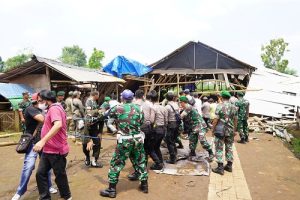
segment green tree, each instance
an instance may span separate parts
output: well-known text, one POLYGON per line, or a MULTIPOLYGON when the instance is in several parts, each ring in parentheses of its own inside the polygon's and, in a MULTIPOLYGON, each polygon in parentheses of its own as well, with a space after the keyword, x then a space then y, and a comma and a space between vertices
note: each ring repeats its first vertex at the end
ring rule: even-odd
POLYGON ((4 60, 3 62, 1 55, 0 58, 0 72, 3 72, 4 70, 4 60))
POLYGON ((32 56, 32 54, 30 53, 22 53, 18 55, 17 55, 6 60, 4 68, 4 71, 6 71, 13 68, 17 67, 28 61, 29 61, 32 56))
POLYGON ((285 53, 289 51, 287 48, 288 47, 288 43, 285 42, 283 38, 277 38, 279 39, 274 39, 270 40, 269 44, 265 45, 266 46, 262 45, 261 49, 262 51, 261 58, 263 62, 265 67, 273 69, 283 73, 290 72, 291 68, 287 71, 286 72, 288 65, 288 60, 283 58, 285 53))
POLYGON ((102 67, 102 63, 101 62, 105 56, 104 52, 100 50, 98 50, 95 48, 94 47, 92 55, 90 56, 88 64, 89 68, 91 68, 98 69, 102 67))
POLYGON ((85 67, 87 63, 86 59, 87 57, 84 51, 78 45, 74 45, 70 47, 65 47, 62 49, 62 53, 59 59, 64 63, 73 65, 83 67, 84 65, 85 67))
POLYGON ((285 73, 288 74, 293 75, 297 75, 297 70, 289 68, 286 68, 285 73))

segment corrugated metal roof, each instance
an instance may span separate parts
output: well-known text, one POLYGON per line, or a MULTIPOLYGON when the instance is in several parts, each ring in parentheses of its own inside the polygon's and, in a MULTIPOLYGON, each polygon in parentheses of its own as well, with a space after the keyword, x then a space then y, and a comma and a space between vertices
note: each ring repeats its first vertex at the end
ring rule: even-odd
POLYGON ((115 83, 113 82, 121 83, 125 83, 125 80, 115 77, 107 73, 101 72, 98 70, 89 69, 84 67, 78 67, 60 62, 60 61, 50 59, 34 56, 33 56, 32 60, 29 61, 25 63, 20 66, 10 70, 0 76, 0 79, 9 80, 12 78, 19 76, 22 74, 26 73, 35 68, 37 63, 42 63, 40 64, 45 65, 54 70, 75 81, 75 82, 86 83, 115 83))
POLYGON ((0 83, 0 95, 1 95, 7 99, 20 98, 22 98, 22 94, 24 91, 28 91, 29 93, 33 93, 35 92, 34 89, 27 85, 23 84, 4 83, 0 83))
POLYGON ((82 67, 78 67, 62 63, 62 62, 54 60, 44 58, 40 57, 36 57, 36 59, 40 62, 46 63, 50 67, 59 72, 60 72, 71 79, 72 79, 77 82, 107 82, 105 83, 114 82, 118 82, 123 83, 126 82, 122 79, 113 76, 107 73, 101 72, 97 71, 99 70, 94 70, 82 67))

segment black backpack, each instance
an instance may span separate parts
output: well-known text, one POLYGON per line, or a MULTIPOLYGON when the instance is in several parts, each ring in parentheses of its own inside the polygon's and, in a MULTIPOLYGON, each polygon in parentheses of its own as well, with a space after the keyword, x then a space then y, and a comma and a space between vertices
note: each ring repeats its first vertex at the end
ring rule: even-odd
POLYGON ((172 105, 168 104, 169 105, 170 105, 172 109, 175 114, 175 117, 177 125, 180 126, 182 122, 182 120, 180 114, 176 111, 172 105))

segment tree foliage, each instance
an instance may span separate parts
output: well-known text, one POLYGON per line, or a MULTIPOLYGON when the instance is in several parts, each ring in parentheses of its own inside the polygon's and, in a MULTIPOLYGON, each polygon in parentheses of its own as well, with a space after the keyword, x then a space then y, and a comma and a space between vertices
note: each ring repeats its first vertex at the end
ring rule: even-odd
POLYGON ((98 69, 102 67, 102 63, 101 62, 105 56, 104 52, 100 50, 98 50, 95 48, 94 47, 92 55, 90 56, 88 64, 89 68, 91 68, 98 69))
POLYGON ((0 58, 0 72, 3 72, 4 70, 4 60, 3 62, 1 55, 0 58))
POLYGON ((285 53, 289 51, 288 48, 287 50, 289 43, 285 42, 283 38, 277 38, 279 39, 274 39, 270 40, 269 44, 265 45, 266 46, 262 45, 261 50, 262 51, 261 58, 264 65, 267 68, 273 69, 283 73, 292 74, 297 74, 296 70, 288 68, 288 60, 284 58, 285 53))
POLYGON ((65 47, 62 49, 62 53, 59 59, 64 63, 73 65, 78 66, 82 66, 80 67, 86 66, 87 62, 86 59, 87 57, 85 53, 82 48, 81 49, 78 45, 74 45, 70 47, 65 47))
POLYGON ((6 71, 19 66, 28 61, 29 61, 32 56, 32 54, 26 53, 22 53, 18 55, 17 55, 6 60, 4 68, 4 71, 6 71))

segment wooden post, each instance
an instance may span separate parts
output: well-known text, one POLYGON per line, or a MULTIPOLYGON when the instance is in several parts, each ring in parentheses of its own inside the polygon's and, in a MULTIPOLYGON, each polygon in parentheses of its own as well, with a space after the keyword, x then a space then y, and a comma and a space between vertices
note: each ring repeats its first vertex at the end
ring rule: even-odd
POLYGON ((180 77, 179 79, 179 74, 177 74, 177 96, 179 96, 179 81, 180 77))
POLYGON ((14 111, 14 117, 15 121, 14 119, 15 123, 15 131, 20 131, 20 123, 19 112, 18 111, 14 111))
POLYGON ((117 101, 119 100, 119 96, 118 83, 116 83, 116 89, 117 101))
POLYGON ((48 88, 46 89, 51 90, 51 81, 49 68, 50 67, 46 66, 46 72, 47 84, 48 88))

